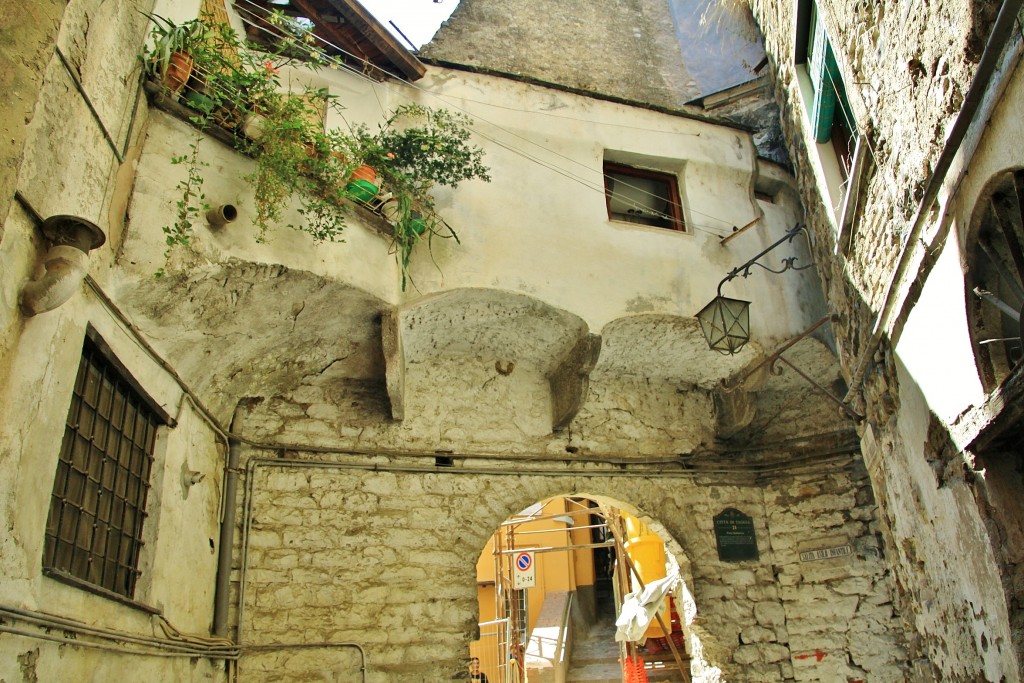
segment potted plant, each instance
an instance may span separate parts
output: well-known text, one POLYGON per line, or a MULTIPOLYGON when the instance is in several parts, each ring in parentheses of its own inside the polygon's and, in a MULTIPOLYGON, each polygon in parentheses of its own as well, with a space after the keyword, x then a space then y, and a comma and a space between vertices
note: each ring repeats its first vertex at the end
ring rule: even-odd
POLYGON ((162 84, 166 90, 175 95, 181 92, 193 71, 194 55, 207 41, 208 28, 200 19, 193 19, 179 24, 162 16, 143 12, 153 23, 151 31, 152 44, 147 46, 140 57, 149 75, 162 84))
POLYGON ((453 228, 437 215, 430 190, 436 184, 455 188, 462 181, 473 179, 490 180, 487 167, 483 163, 483 150, 470 144, 469 117, 443 109, 433 109, 417 104, 408 104, 396 108, 374 134, 365 126, 353 127, 353 157, 376 170, 380 180, 392 197, 388 202, 385 211, 393 222, 396 253, 402 271, 402 289, 406 287, 411 254, 417 244, 425 241, 429 247, 434 237, 459 239, 453 228))
POLYGON ((319 116, 320 105, 329 106, 334 104, 326 90, 306 89, 302 94, 270 93, 260 101, 260 115, 263 120, 258 138, 242 146, 256 161, 256 170, 245 179, 254 187, 256 210, 255 222, 259 231, 257 238, 262 240, 270 226, 281 221, 283 209, 291 196, 298 195, 300 202, 299 212, 305 223, 297 227, 320 241, 336 239, 344 226, 344 215, 347 209, 341 190, 353 167, 340 152, 348 146, 348 140, 338 131, 325 131, 319 116))
MULTIPOLYGON (((172 163, 184 165, 187 176, 178 183, 179 198, 174 223, 163 228, 168 247, 189 244, 193 226, 206 211, 199 143, 212 125, 228 129, 236 149, 256 159, 256 170, 245 178, 255 190, 257 240, 262 240, 271 225, 282 220, 284 206, 294 194, 299 197, 302 220, 296 227, 320 241, 336 239, 344 224, 344 212, 349 208, 340 192, 352 168, 335 152, 351 146, 338 131, 326 132, 323 125, 323 109, 337 105, 325 89, 306 89, 298 93, 282 92, 278 68, 297 57, 251 50, 230 26, 207 18, 194 20, 178 25, 152 14, 154 47, 142 56, 153 76, 162 72, 161 59, 175 46, 186 47, 193 59, 194 73, 182 102, 191 109, 188 119, 196 129, 196 136, 187 153, 172 157, 172 163)), ((314 54, 302 63, 316 67, 324 64, 323 58, 314 54)), ((293 53, 303 41, 282 43, 293 53)))
MULTIPOLYGON (((172 158, 173 163, 186 165, 186 178, 177 184, 181 195, 174 224, 164 228, 168 247, 189 242, 193 225, 206 211, 199 143, 210 126, 230 127, 234 146, 255 160, 255 170, 246 177, 255 192, 257 239, 262 241, 270 227, 283 221, 285 205, 297 196, 302 223, 290 226, 306 232, 319 241, 337 239, 352 201, 379 200, 379 188, 386 187, 393 199, 387 203, 405 290, 412 251, 423 240, 429 247, 434 236, 459 239, 451 227, 437 215, 430 190, 435 184, 454 187, 471 178, 489 179, 480 148, 470 146, 468 117, 411 103, 396 109, 373 135, 365 126, 355 126, 350 135, 337 130, 324 130, 324 110, 338 105, 326 90, 307 88, 297 94, 282 90, 278 68, 294 60, 315 68, 327 63, 327 57, 310 51, 301 25, 282 21, 277 27, 284 36, 299 31, 295 38, 276 41, 283 53, 252 50, 229 25, 200 20, 186 22, 187 31, 161 18, 154 18, 154 43, 161 46, 146 55, 161 55, 175 43, 188 48, 196 65, 189 89, 201 91, 205 98, 184 100, 193 110, 188 118, 198 131, 188 153, 172 158), (359 177, 358 167, 374 166, 378 178, 359 177), (354 183, 371 183, 359 186, 366 196, 344 191, 354 183)), ((150 56, 149 64, 160 64, 160 57, 150 56)))

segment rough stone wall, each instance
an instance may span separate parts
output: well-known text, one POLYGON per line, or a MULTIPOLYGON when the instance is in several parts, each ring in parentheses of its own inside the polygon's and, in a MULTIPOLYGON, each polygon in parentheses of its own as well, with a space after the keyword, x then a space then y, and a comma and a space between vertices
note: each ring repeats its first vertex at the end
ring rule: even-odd
MULTIPOLYGON (((894 600, 895 586, 884 569, 885 561, 875 503, 867 473, 859 460, 844 470, 822 478, 802 477, 773 485, 765 496, 774 553, 774 570, 785 617, 785 626, 770 633, 764 627, 778 626, 779 613, 765 606, 766 614, 757 613, 761 627, 742 632, 743 643, 771 642, 782 633, 787 634, 792 655, 793 678, 798 681, 907 681, 908 672, 907 653, 894 600), (845 545, 850 545, 854 558, 801 560, 800 552, 845 545)), ((757 646, 743 645, 741 651, 757 646)))
POLYGON ((526 76, 575 88, 668 107, 679 107, 701 93, 683 65, 668 3, 663 0, 617 0, 613 2, 539 2, 528 0, 462 0, 451 17, 422 51, 425 57, 526 76))
MULTIPOLYGON (((622 467, 620 476, 604 474, 605 466, 586 459, 641 457, 681 452, 713 441, 714 409, 707 393, 615 374, 595 373, 584 407, 565 435, 551 435, 535 426, 550 420, 542 379, 521 368, 505 376, 489 365, 463 360, 456 364, 419 362, 407 371, 407 419, 400 423, 381 422, 369 403, 335 402, 340 396, 312 389, 255 403, 244 419, 244 434, 256 441, 356 448, 367 455, 306 452, 298 444, 284 451, 247 450, 248 456, 268 459, 256 469, 242 625, 244 642, 358 642, 366 649, 371 681, 444 680, 459 670, 476 621, 475 561, 489 534, 512 513, 555 494, 608 497, 647 516, 681 548, 680 563, 690 568, 699 615, 694 625, 705 659, 731 681, 831 681, 837 671, 881 681, 903 680, 900 623, 894 619, 863 469, 854 462, 827 465, 831 474, 761 479, 727 465, 720 475, 651 472, 637 477, 622 467), (718 561, 712 517, 732 506, 753 517, 761 560, 737 563, 718 561), (839 537, 853 548, 852 556, 806 565, 795 556, 808 545, 820 549, 839 537), (833 601, 842 601, 845 617, 840 626, 825 615, 833 601), (453 466, 435 467, 432 452, 440 445, 453 466), (421 456, 376 455, 372 453, 420 448, 421 456), (818 667, 809 652, 827 651, 829 660, 818 667), (875 646, 890 646, 883 655, 865 651, 875 646), (495 456, 459 456, 474 451, 495 456)), ((333 672, 343 678, 357 663, 357 652, 324 646, 301 660, 282 652, 245 656, 240 667, 246 680, 307 680, 333 672)))
MULTIPOLYGON (((1010 619, 993 545, 999 538, 991 512, 979 514, 979 502, 990 496, 986 479, 999 472, 986 473, 952 443, 946 427, 927 410, 918 388, 894 358, 891 370, 897 378, 892 387, 895 402, 892 411, 866 428, 863 453, 880 503, 883 533, 903 618, 909 622, 912 637, 908 644, 918 680, 964 681, 985 680, 1019 680, 1017 659, 1010 631, 1010 619)), ((1012 479, 1003 483, 1016 486, 1012 479)))
MULTIPOLYGON (((826 2, 817 3, 834 47, 858 127, 869 135, 868 165, 849 249, 836 248, 835 219, 822 197, 827 195, 813 172, 807 118, 794 67, 795 6, 754 0, 751 4, 764 33, 782 117, 807 212, 817 238, 817 260, 831 308, 842 316, 836 330, 841 362, 850 370, 861 362, 866 370, 858 401, 868 419, 860 426, 865 459, 882 515, 880 528, 896 590, 894 600, 912 635, 906 645, 915 681, 1019 680, 1019 667, 1010 643, 1008 615, 992 547, 994 523, 978 502, 986 497, 984 475, 974 469, 971 456, 952 444, 947 425, 936 419, 912 377, 900 364, 887 338, 866 362, 861 357, 921 200, 924 189, 973 78, 998 4, 983 2, 902 3, 826 2)), ((917 283, 926 279, 930 261, 943 245, 933 244, 917 283)), ((963 299, 955 296, 947 305, 963 307, 963 299)), ((913 301, 895 325, 900 329, 913 301)))
POLYGON ((870 153, 875 169, 866 191, 865 206, 850 255, 850 272, 863 297, 876 308, 879 303, 879 289, 891 273, 893 260, 907 240, 909 226, 951 125, 962 104, 995 12, 995 3, 961 0, 916 7, 914 3, 903 3, 900 7, 864 2, 835 2, 825 15, 830 36, 834 36, 836 50, 845 54, 844 77, 860 130, 870 130, 870 153))
POLYGON ((410 370, 406 380, 406 419, 399 423, 380 419, 387 399, 378 392, 360 393, 350 384, 325 387, 307 386, 269 398, 259 422, 259 433, 287 443, 308 443, 311 438, 332 442, 340 438, 355 448, 418 448, 427 450, 460 448, 509 453, 550 453, 558 455, 570 452, 625 457, 671 453, 689 453, 712 444, 714 427, 714 410, 710 394, 700 390, 683 391, 674 383, 617 376, 592 378, 589 399, 565 433, 551 433, 550 387, 542 375, 523 367, 514 368, 511 374, 504 374, 491 363, 481 361, 470 363, 421 363, 410 370))
POLYGON ((695 626, 707 661, 721 668, 726 681, 835 681, 838 673, 862 680, 904 681, 901 642, 872 522, 874 505, 863 488, 863 470, 852 463, 829 476, 784 477, 765 491, 749 477, 689 477, 537 474, 533 471, 458 460, 456 467, 434 469, 428 461, 398 458, 295 454, 284 460, 267 458, 255 469, 242 635, 246 643, 286 642, 316 644, 299 659, 285 652, 245 656, 240 665, 244 680, 296 681, 355 675, 358 655, 335 644, 354 641, 366 649, 370 681, 442 681, 460 670, 477 620, 475 562, 489 534, 512 512, 554 495, 591 495, 621 501, 653 520, 684 553, 681 561, 691 570, 698 614, 695 626), (733 564, 718 560, 712 518, 726 507, 736 507, 753 517, 761 559, 733 564), (852 556, 803 564, 795 557, 802 542, 818 549, 838 536, 854 547, 852 556))
MULTIPOLYGON (((863 213, 859 217, 849 257, 849 276, 853 291, 847 293, 839 260, 819 259, 820 264, 832 262, 836 272, 823 274, 831 284, 828 291, 831 300, 857 297, 877 308, 929 176, 972 77, 994 15, 994 3, 961 0, 923 5, 916 3, 891 4, 838 0, 822 5, 821 16, 836 54, 858 129, 868 132, 873 169, 866 183, 863 213)), ((755 0, 750 4, 763 32, 783 121, 811 222, 815 227, 820 241, 832 250, 835 238, 830 219, 824 215, 806 147, 807 118, 797 83, 795 61, 796 5, 755 0)))

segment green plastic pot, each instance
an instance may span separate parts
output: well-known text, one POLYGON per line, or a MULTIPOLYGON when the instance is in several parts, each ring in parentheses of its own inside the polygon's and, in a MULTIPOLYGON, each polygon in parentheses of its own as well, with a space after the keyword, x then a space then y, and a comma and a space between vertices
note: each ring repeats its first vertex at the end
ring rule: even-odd
POLYGON ((365 203, 371 201, 379 193, 379 187, 367 180, 354 180, 347 183, 345 187, 346 193, 351 199, 365 203))

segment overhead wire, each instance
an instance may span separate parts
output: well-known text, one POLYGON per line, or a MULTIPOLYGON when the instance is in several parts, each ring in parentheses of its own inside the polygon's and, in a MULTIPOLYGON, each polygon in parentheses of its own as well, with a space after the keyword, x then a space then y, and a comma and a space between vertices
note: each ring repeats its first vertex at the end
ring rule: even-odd
MULTIPOLYGON (((413 83, 402 80, 403 86, 443 102, 446 106, 454 109, 505 134, 537 147, 545 152, 597 173, 606 181, 612 179, 606 173, 595 171, 589 165, 562 154, 535 141, 522 136, 471 111, 450 101, 446 96, 413 83)), ((582 185, 589 190, 605 195, 607 191, 605 184, 599 185, 570 171, 481 132, 474 128, 476 135, 521 157, 582 185)), ((270 11, 251 0, 235 0, 234 5, 244 23, 272 38, 279 37, 252 19, 263 19, 270 11), (261 15, 252 9, 244 8, 245 4, 267 14, 261 15)), ((688 205, 686 210, 691 214, 696 214, 717 222, 717 226, 704 223, 687 222, 686 227, 718 237, 727 236, 735 227, 732 222, 700 211, 688 205)), ((376 96, 376 86, 392 89, 389 84, 375 80, 348 64, 335 58, 331 54, 307 44, 303 46, 310 55, 335 67, 342 67, 374 86, 376 96)), ((364 58, 348 51, 313 32, 312 38, 327 47, 365 66, 375 66, 364 58)), ((659 219, 675 220, 671 215, 644 207, 645 211, 659 219)), ((622 183, 635 191, 659 199, 663 198, 640 187, 622 183)), ((689 133, 673 133, 669 131, 652 131, 648 128, 630 127, 636 129, 673 135, 700 135, 689 133)), ((570 117, 558 117, 572 120, 587 121, 570 117)), ((383 105, 377 97, 378 105, 384 111, 383 105)))

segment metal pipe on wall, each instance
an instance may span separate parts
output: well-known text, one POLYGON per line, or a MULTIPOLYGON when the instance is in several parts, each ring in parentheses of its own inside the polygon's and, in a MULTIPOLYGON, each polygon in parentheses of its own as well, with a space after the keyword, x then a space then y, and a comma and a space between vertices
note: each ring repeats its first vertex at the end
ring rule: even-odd
MULTIPOLYGON (((218 553, 213 624, 213 632, 215 636, 225 636, 227 630, 230 590, 230 579, 235 521, 238 479, 238 473, 241 445, 237 439, 229 438, 228 459, 225 468, 225 482, 218 553)), ((243 418, 242 411, 242 401, 236 405, 231 425, 232 432, 241 428, 243 418)))
POLYGON ((22 636, 71 644, 76 646, 117 651, 129 654, 169 657, 195 657, 199 656, 232 659, 238 656, 237 648, 229 642, 206 641, 184 638, 173 639, 130 633, 88 624, 72 619, 11 606, 0 605, 0 617, 6 621, 18 621, 45 629, 45 633, 17 629, 0 623, 0 631, 22 636), (108 644, 84 640, 76 636, 84 636, 100 638, 113 642, 108 644), (52 635, 50 630, 57 630, 65 633, 67 637, 52 635))
MULTIPOLYGON (((87 219, 70 215, 55 215, 39 222, 40 230, 51 244, 44 258, 45 274, 37 280, 30 280, 23 287, 19 296, 19 305, 24 316, 29 317, 53 310, 66 302, 80 289, 80 285, 87 275, 89 264, 89 252, 105 244, 106 236, 98 226, 87 219)), ((40 217, 33 210, 33 218, 39 221, 40 217)), ((16 198, 20 197, 20 193, 16 193, 16 198)))

